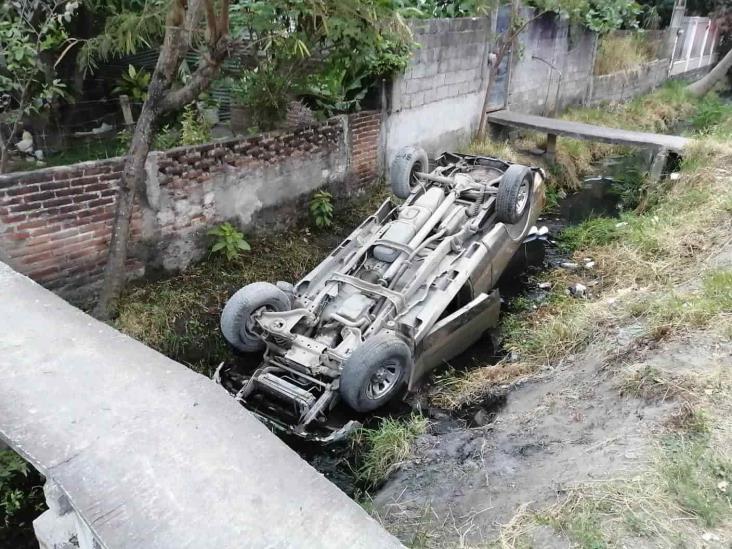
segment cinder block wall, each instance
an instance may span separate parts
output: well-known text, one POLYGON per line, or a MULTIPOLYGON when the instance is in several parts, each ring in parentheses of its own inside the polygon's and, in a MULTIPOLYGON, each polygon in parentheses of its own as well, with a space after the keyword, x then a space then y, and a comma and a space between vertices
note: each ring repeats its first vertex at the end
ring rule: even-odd
MULTIPOLYGON (((224 221, 232 221, 246 230, 268 229, 293 223, 307 209, 302 207, 313 190, 326 185, 336 194, 344 195, 356 192, 379 175, 380 112, 368 111, 352 115, 336 117, 322 124, 301 129, 151 153, 146 166, 147 178, 146 193, 138 198, 133 217, 128 269, 131 276, 140 276, 150 266, 172 270, 183 269, 206 253, 205 234, 209 228, 224 221)), ((123 159, 119 158, 0 176, 0 260, 67 298, 79 302, 88 298, 99 283, 106 259, 123 159)))
MULTIPOLYGON (((596 45, 596 34, 583 27, 570 25, 567 19, 551 14, 547 14, 533 21, 520 36, 521 50, 513 55, 508 100, 508 107, 513 110, 534 114, 550 115, 554 109, 560 110, 568 106, 584 102, 589 92, 594 66, 594 52, 596 45)), ((533 10, 528 10, 524 17, 532 17, 533 10)))
POLYGON ((490 19, 484 18, 469 18, 421 20, 410 22, 415 40, 419 44, 405 73, 393 80, 385 140, 386 159, 389 163, 399 149, 408 145, 421 145, 432 156, 469 141, 479 122, 487 75, 488 34, 490 29, 490 19))

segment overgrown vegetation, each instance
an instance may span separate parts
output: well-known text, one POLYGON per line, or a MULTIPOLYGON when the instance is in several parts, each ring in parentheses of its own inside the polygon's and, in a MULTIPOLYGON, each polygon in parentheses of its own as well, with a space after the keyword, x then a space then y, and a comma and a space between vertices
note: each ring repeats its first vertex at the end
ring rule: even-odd
MULTIPOLYGON (((547 300, 536 309, 514 312, 503 317, 502 330, 509 358, 494 366, 486 366, 439 380, 433 400, 439 405, 454 408, 489 392, 494 386, 522 376, 547 363, 555 363, 566 355, 583 350, 601 334, 618 325, 642 322, 646 337, 656 340, 684 330, 713 325, 722 335, 730 332, 730 272, 700 265, 700 258, 728 240, 732 222, 729 213, 732 202, 732 190, 723 177, 732 169, 732 150, 723 139, 716 138, 732 118, 732 113, 725 108, 715 124, 707 127, 703 139, 688 150, 681 165, 680 178, 653 189, 644 189, 642 204, 636 211, 627 211, 618 218, 591 218, 564 231, 560 236, 560 245, 573 256, 580 268, 575 271, 560 269, 545 275, 553 289, 547 300), (584 301, 566 296, 566 288, 574 282, 584 282, 595 280, 591 299, 584 301), (678 291, 675 286, 701 273, 701 287, 678 291), (582 268, 583 258, 591 258, 596 265, 589 272, 582 268)), ((575 109, 567 117, 622 127, 636 120, 641 127, 658 130, 670 127, 680 111, 690 118, 704 109, 702 103, 687 96, 678 85, 672 84, 655 93, 615 109, 617 119, 602 109, 575 109), (641 122, 643 111, 649 118, 641 122)), ((478 143, 473 150, 511 157, 504 144, 478 143)), ((586 153, 598 145, 583 144, 581 150, 586 153)))
POLYGON ((638 67, 652 59, 651 54, 646 46, 644 34, 639 33, 630 35, 626 34, 609 34, 600 38, 594 72, 597 75, 603 75, 621 71, 630 70, 638 67))
POLYGON ((353 435, 352 444, 358 455, 359 466, 356 472, 356 480, 367 489, 377 488, 393 471, 398 466, 411 455, 413 443, 418 436, 426 432, 428 425, 428 420, 420 415, 414 414, 407 419, 385 418, 381 419, 377 427, 371 428, 362 428, 353 435))
POLYGON ((0 454, 0 545, 4 547, 23 548, 37 546, 30 523, 46 508, 42 487, 42 477, 24 461, 18 454, 8 449, 1 449, 0 454))

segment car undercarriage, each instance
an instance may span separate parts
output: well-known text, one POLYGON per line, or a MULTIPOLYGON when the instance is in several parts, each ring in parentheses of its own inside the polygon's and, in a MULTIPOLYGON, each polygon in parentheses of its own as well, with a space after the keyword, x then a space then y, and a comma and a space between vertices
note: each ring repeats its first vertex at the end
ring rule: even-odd
POLYGON ((296 284, 259 282, 243 287, 228 301, 222 313, 221 326, 225 339, 237 350, 247 353, 264 352, 261 362, 254 372, 242 374, 229 367, 220 367, 214 378, 267 424, 299 436, 328 441, 342 437, 357 423, 353 420, 334 425, 330 417, 339 402, 344 402, 349 410, 363 414, 379 408, 407 390, 414 390, 431 370, 468 348, 499 320, 500 298, 494 285, 536 221, 544 202, 544 171, 488 157, 448 153, 439 157, 431 171, 425 152, 409 146, 398 153, 390 168, 391 189, 403 203, 388 199, 316 267, 296 284))

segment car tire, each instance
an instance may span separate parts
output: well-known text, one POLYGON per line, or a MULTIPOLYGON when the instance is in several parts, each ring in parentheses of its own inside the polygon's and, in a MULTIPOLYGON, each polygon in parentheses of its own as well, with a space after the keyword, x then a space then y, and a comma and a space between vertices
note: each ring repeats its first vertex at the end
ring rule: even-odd
POLYGON ((429 161, 426 152, 420 147, 409 146, 401 149, 396 155, 392 162, 390 169, 390 183, 392 191, 397 197, 404 199, 408 198, 413 189, 416 185, 417 181, 414 175, 417 172, 428 172, 429 168, 429 161))
POLYGON ((340 393, 347 406, 358 412, 369 412, 386 404, 398 393, 411 371, 413 362, 411 350, 404 341, 395 335, 388 333, 381 333, 370 338, 354 349, 344 362, 340 379, 340 393))
POLYGON ((264 349, 264 343, 253 330, 252 315, 262 308, 273 311, 285 311, 291 308, 290 298, 280 289, 274 285, 266 282, 255 282, 240 289, 228 300, 223 309, 220 322, 222 332, 228 343, 236 349, 243 352, 256 352, 264 349))
POLYGON ((533 182, 533 174, 530 168, 522 165, 512 164, 504 173, 499 183, 496 201, 496 208, 497 220, 506 224, 514 224, 520 221, 530 206, 533 182))

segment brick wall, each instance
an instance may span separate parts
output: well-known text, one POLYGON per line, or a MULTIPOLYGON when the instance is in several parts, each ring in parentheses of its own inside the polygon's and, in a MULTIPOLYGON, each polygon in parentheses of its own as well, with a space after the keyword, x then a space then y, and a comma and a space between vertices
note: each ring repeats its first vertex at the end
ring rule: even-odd
MULTIPOLYGON (((106 256, 106 249, 114 208, 114 196, 121 171, 121 159, 108 161, 84 163, 71 166, 0 176, 0 219, 2 230, 0 237, 0 257, 20 271, 53 289, 62 292, 92 282, 101 272, 106 256)), ((139 236, 140 225, 138 215, 132 229, 139 236)))
POLYGON ((379 111, 366 111, 349 115, 348 124, 350 135, 351 162, 350 171, 358 185, 372 180, 381 173, 381 149, 380 145, 382 116, 379 111))
MULTIPOLYGON (((353 192, 377 175, 379 167, 380 113, 370 111, 347 116, 336 117, 316 126, 289 131, 151 153, 146 166, 146 193, 139 197, 133 217, 129 266, 132 275, 143 274, 145 265, 180 270, 206 253, 206 229, 224 221, 232 221, 247 230, 266 229, 289 224, 307 210, 300 207, 313 190, 326 185, 338 195, 353 192)), ((65 297, 78 301, 88 296, 100 279, 106 256, 123 158, 0 176, 0 259, 65 297)))

